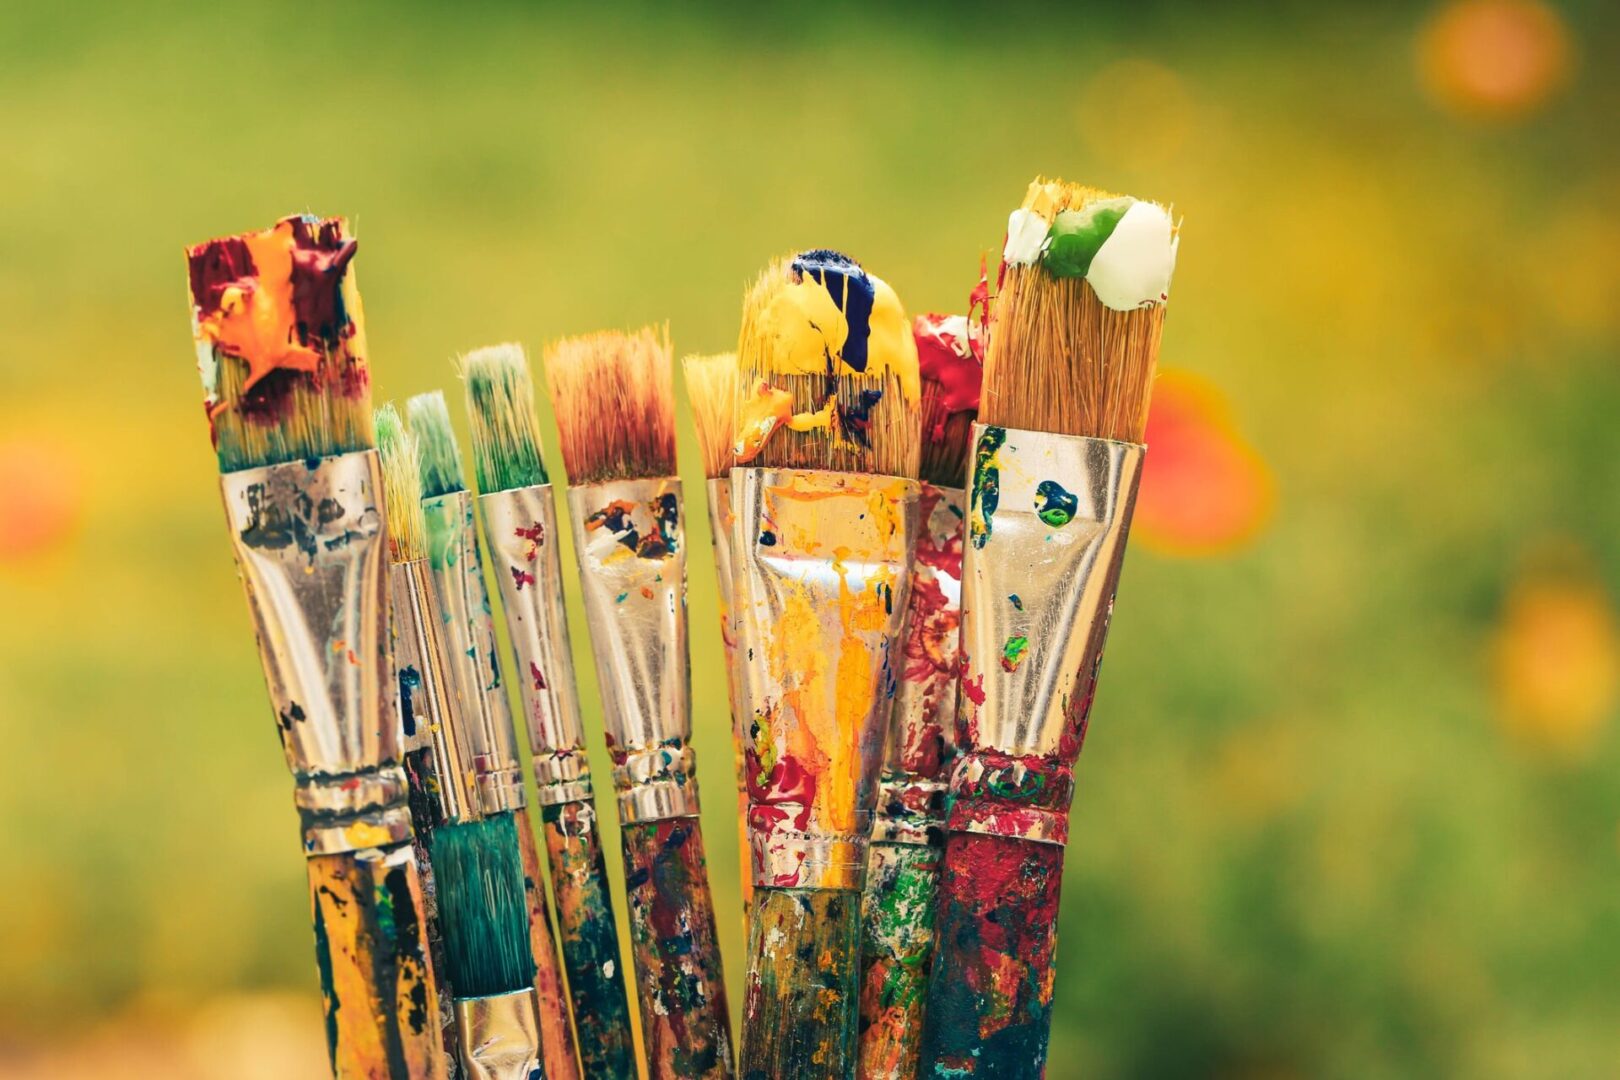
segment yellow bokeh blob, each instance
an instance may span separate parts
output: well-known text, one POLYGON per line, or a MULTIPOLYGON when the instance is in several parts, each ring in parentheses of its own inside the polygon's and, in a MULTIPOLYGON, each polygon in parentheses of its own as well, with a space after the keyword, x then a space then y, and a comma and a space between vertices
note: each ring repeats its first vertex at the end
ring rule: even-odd
POLYGON ((1443 8, 1420 34, 1418 54, 1420 73, 1429 92, 1444 108, 1464 116, 1511 121, 1534 112, 1568 83, 1573 68, 1573 52, 1566 27, 1557 13, 1538 0, 1459 0, 1443 8))

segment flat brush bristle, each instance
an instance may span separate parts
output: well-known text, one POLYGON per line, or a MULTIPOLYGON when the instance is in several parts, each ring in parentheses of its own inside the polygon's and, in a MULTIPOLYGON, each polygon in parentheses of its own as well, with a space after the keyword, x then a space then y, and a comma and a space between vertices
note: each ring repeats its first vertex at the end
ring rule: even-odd
POLYGON ((431 391, 414 396, 407 401, 408 423, 417 440, 423 496, 429 498, 465 490, 460 452, 453 430, 447 405, 442 391, 431 391))
POLYGON ((547 381, 561 439, 561 454, 572 485, 601 483, 612 480, 665 477, 676 475, 671 348, 667 326, 660 328, 647 327, 633 333, 603 332, 561 340, 548 347, 544 356, 547 381))
POLYGON ((439 919, 443 933, 448 982, 456 998, 471 998, 510 993, 528 988, 534 976, 521 855, 513 816, 506 812, 481 821, 440 826, 430 833, 430 859, 435 878, 439 919))
MULTIPOLYGON (((983 326, 971 316, 936 314, 919 315, 914 323, 921 376, 921 479, 938 487, 963 488, 967 482, 967 465, 972 426, 978 412, 982 384, 983 326)), ((975 311, 986 284, 982 281, 973 294, 975 311)))
MULTIPOLYGON (((981 421, 991 425, 1133 442, 1143 439, 1165 312, 1169 270, 1164 273, 1165 292, 1133 301, 1141 305, 1125 309, 1105 303, 1084 267, 1095 276, 1109 248, 1096 249, 1098 229, 1087 236, 1076 232, 1076 247, 1084 251, 1083 263, 1067 249, 1042 249, 1041 255, 1005 261, 986 357, 981 421), (1049 270, 1058 254, 1070 262, 1063 277, 1049 270)), ((1022 209, 1051 223, 1062 212, 1090 210, 1099 202, 1117 206, 1132 202, 1093 188, 1039 178, 1030 187, 1022 209)), ((1168 226, 1168 214, 1151 204, 1143 204, 1164 217, 1168 265, 1173 267, 1175 248, 1174 229, 1168 226)), ((1162 249, 1153 255, 1163 264, 1167 255, 1162 249)), ((1114 297, 1118 281, 1106 291, 1114 297)), ((1009 237, 1009 253, 1017 241, 1009 237)))
POLYGON ((526 356, 520 344, 503 344, 474 350, 461 358, 459 368, 466 383, 475 479, 480 493, 505 491, 547 483, 547 477, 542 456, 538 420, 535 412, 534 392, 526 356))
POLYGON ((348 267, 358 247, 342 220, 293 215, 267 230, 212 240, 187 250, 195 338, 207 412, 222 473, 369 449, 375 444, 362 310, 357 287, 348 267))
POLYGON ((922 480, 939 487, 963 488, 967 486, 968 458, 976 413, 972 411, 949 411, 943 404, 945 393, 941 383, 925 378, 921 383, 921 428, 922 436, 919 475, 922 480))
POLYGON ((738 364, 735 352, 711 355, 688 355, 682 360, 689 400, 706 478, 715 479, 727 476, 735 461, 736 403, 738 364))
POLYGON ((868 473, 916 478, 919 465, 919 381, 916 345, 898 297, 887 284, 838 252, 820 250, 773 262, 746 293, 738 353, 736 464, 742 465, 868 473))
POLYGON ((407 428, 394 405, 390 401, 375 411, 375 423, 378 448, 383 472, 387 531, 391 558, 394 563, 410 562, 426 557, 426 526, 421 504, 422 494, 417 441, 407 428))

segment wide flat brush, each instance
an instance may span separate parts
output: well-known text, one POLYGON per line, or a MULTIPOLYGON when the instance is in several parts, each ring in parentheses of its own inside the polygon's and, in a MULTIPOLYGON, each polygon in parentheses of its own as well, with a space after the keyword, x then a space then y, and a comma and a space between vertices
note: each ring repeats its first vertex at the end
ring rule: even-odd
POLYGON ((532 825, 524 810, 526 802, 510 705, 502 680, 490 600, 484 577, 471 496, 464 484, 460 453, 442 392, 434 391, 412 397, 407 403, 408 422, 418 441, 429 564, 434 591, 441 608, 453 706, 464 726, 471 754, 471 771, 481 818, 477 833, 468 832, 469 858, 515 859, 520 868, 534 987, 539 997, 540 1049, 547 1078, 573 1078, 580 1075, 532 825))
POLYGON ((892 288, 845 256, 823 249, 772 264, 746 295, 739 351, 736 467, 731 476, 740 682, 739 707, 748 726, 749 847, 754 884, 741 1072, 746 1077, 853 1076, 856 1065, 861 894, 879 779, 886 709, 899 670, 897 650, 915 544, 918 490, 918 359, 910 325, 892 288))
POLYGON ((289 216, 270 229, 207 242, 187 250, 194 335, 235 557, 247 595, 272 705, 301 816, 331 1068, 338 1078, 444 1077, 446 1061, 420 881, 411 845, 412 832, 397 720, 388 705, 387 554, 382 522, 383 479, 374 436, 361 302, 349 266, 358 248, 343 220, 289 216))
POLYGON ((921 464, 919 528, 903 639, 900 682, 889 713, 885 760, 863 903, 860 1076, 869 1080, 908 1080, 915 1075, 933 951, 939 857, 943 846, 945 794, 954 754, 958 675, 962 553, 965 533, 967 460, 982 378, 983 327, 968 316, 919 315, 913 326, 921 376, 921 464))
POLYGON ((557 342, 546 352, 546 371, 570 484, 568 496, 572 533, 602 696, 623 840, 631 940, 649 1077, 732 1077, 734 1066, 724 983, 700 824, 695 756, 692 750, 686 608, 685 537, 681 482, 676 475, 671 354, 667 335, 648 328, 634 334, 602 333, 557 342))
POLYGON ((479 513, 515 657, 521 701, 529 739, 547 856, 554 888, 562 955, 585 1076, 632 1077, 636 1073, 634 1037, 586 750, 563 594, 554 493, 545 471, 528 363, 521 346, 510 344, 474 350, 459 362, 466 385, 479 513))
POLYGON ((1050 1027, 1059 891, 1076 759, 1084 739, 1144 451, 1142 440, 1177 241, 1170 215, 1157 205, 1058 181, 1037 180, 1009 219, 999 293, 993 304, 979 423, 975 425, 963 581, 961 713, 938 901, 938 933, 920 1061, 921 1074, 936 1077, 1038 1077, 1045 1073, 1050 1027))

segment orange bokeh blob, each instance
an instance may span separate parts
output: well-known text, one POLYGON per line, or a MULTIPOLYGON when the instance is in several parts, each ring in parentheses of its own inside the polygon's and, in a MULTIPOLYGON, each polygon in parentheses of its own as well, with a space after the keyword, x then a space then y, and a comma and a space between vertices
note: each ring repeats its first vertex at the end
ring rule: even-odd
POLYGON ((1430 92, 1441 105, 1459 114, 1492 119, 1515 119, 1535 111, 1569 81, 1574 59, 1567 29, 1558 14, 1537 0, 1460 0, 1442 9, 1424 30, 1419 42, 1419 70, 1430 92))
POLYGON ((1620 639, 1613 610, 1597 581, 1567 575, 1531 575, 1512 587, 1494 640, 1493 673, 1501 718, 1508 733, 1536 748, 1576 757, 1590 749, 1615 707, 1620 687, 1620 639))
POLYGON ((78 523, 83 500, 81 482, 64 449, 29 439, 15 439, 0 443, 0 563, 18 562, 53 550, 67 540, 78 523))
POLYGON ((1235 430, 1220 392, 1210 383, 1184 372, 1162 372, 1155 386, 1146 434, 1148 448, 1132 526, 1133 538, 1162 553, 1189 556, 1208 556, 1232 552, 1254 538, 1269 520, 1274 506, 1274 482, 1266 464, 1235 430))

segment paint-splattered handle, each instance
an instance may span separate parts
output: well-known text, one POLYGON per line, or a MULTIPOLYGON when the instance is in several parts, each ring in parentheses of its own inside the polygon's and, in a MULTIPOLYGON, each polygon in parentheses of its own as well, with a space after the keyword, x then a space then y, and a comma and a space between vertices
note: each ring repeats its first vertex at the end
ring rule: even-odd
POLYGON ((307 866, 317 958, 321 977, 327 1042, 333 1074, 339 1080, 389 1080, 400 1077, 444 1080, 446 1057, 440 1031, 438 994, 430 961, 423 895, 412 848, 407 844, 384 848, 310 857, 307 866))
POLYGON ((680 817, 625 825, 622 832, 626 874, 627 902, 637 986, 646 1043, 649 1076, 658 1080, 694 1078, 730 1078, 735 1075, 726 995, 702 837, 697 818, 680 817))
POLYGON ((858 1075, 864 1080, 911 1080, 916 1071, 934 944, 935 910, 940 858, 939 849, 930 845, 874 841, 870 851, 867 885, 862 904, 862 941, 858 1075))
POLYGON ((556 944, 553 934, 532 820, 521 809, 515 816, 524 871, 526 900, 529 909, 531 948, 536 964, 535 985, 538 995, 542 1063, 547 1080, 580 1080, 582 1075, 576 1050, 556 944))
POLYGON ((861 894, 853 891, 758 887, 755 891, 750 926, 750 965, 747 979, 740 1074, 743 1080, 772 1080, 779 1077, 850 1077, 854 1075, 858 1016, 859 951, 861 894))
POLYGON ((541 810, 547 853, 555 894, 562 951, 585 1075, 593 1080, 633 1080, 636 1076, 635 1045, 604 856, 593 802, 588 800, 543 806, 541 810))
POLYGON ((1044 1076, 1049 1041, 1058 909, 1064 848, 1056 844, 962 831, 948 836, 939 885, 937 949, 931 978, 918 1075, 922 1077, 970 1077, 988 1080, 1025 1080, 1044 1076))

